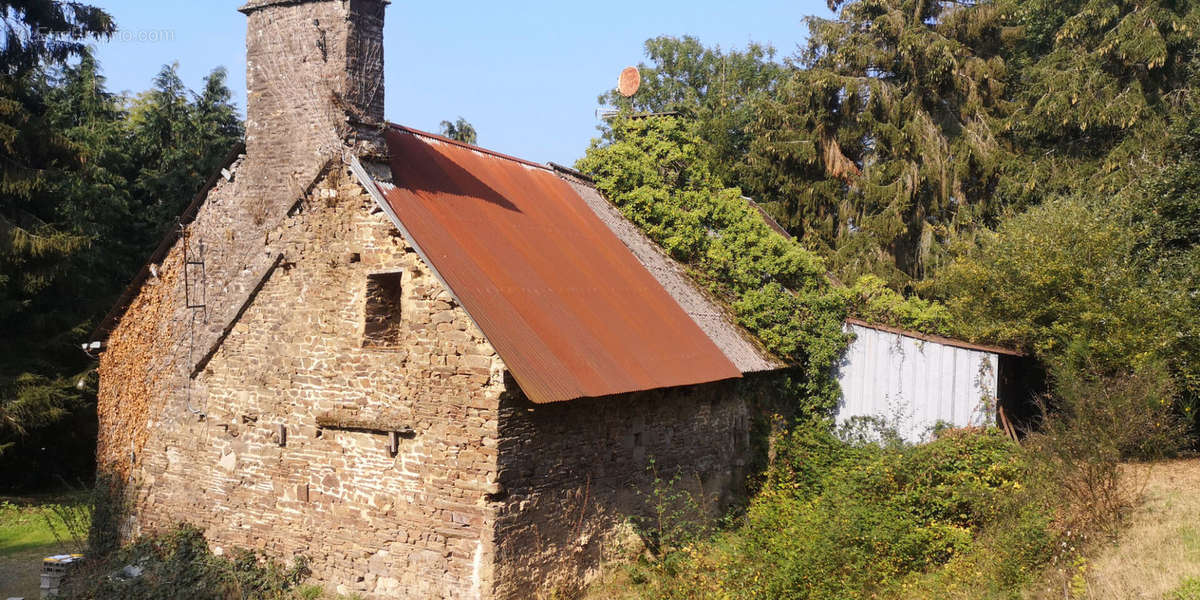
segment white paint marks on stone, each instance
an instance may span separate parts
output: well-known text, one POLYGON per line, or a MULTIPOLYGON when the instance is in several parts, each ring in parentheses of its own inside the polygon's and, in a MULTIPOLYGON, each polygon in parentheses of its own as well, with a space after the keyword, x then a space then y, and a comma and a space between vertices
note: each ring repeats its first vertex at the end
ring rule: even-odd
POLYGON ((482 600, 482 579, 481 574, 483 559, 483 548, 482 541, 477 541, 473 559, 472 582, 472 593, 475 600, 482 600))

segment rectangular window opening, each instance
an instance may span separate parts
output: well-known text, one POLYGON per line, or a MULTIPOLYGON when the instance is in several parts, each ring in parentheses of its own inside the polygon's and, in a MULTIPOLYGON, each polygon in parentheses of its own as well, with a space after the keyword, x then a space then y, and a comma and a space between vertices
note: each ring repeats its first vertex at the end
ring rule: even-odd
POLYGON ((366 297, 366 303, 363 346, 367 348, 384 349, 394 349, 402 347, 406 330, 402 318, 402 272, 368 274, 366 297))

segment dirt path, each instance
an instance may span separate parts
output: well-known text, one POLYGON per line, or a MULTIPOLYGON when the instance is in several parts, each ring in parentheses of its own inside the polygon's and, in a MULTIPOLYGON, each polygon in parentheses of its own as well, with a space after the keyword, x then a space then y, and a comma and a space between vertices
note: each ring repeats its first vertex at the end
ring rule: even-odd
POLYGON ((29 600, 37 600, 40 596, 40 576, 41 562, 44 557, 66 552, 56 545, 24 550, 0 556, 0 600, 14 597, 29 600))
POLYGON ((1088 578, 1088 598, 1120 600, 1162 600, 1166 594, 1177 589, 1186 578, 1200 578, 1200 460, 1191 459, 1157 463, 1150 468, 1144 494, 1144 500, 1132 516, 1128 527, 1117 544, 1104 550, 1091 562, 1088 578))

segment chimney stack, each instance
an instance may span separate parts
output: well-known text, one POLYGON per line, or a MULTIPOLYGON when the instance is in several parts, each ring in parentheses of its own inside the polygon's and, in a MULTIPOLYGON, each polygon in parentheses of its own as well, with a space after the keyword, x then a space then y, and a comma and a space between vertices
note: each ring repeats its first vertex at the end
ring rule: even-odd
POLYGON ((383 37, 384 15, 388 0, 252 0, 239 10, 248 16, 247 45, 247 165, 264 185, 289 189, 262 189, 263 197, 276 197, 275 191, 291 196, 321 169, 328 160, 339 157, 347 147, 361 156, 377 155, 383 147, 384 104, 383 37))

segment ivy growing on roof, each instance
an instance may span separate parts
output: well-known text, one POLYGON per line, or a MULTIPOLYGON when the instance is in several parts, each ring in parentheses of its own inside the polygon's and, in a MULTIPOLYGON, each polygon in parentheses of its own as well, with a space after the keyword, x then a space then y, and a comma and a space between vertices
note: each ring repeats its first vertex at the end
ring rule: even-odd
POLYGON ((739 189, 725 187, 702 154, 702 142, 680 119, 671 117, 633 118, 626 116, 615 119, 606 138, 594 142, 576 167, 594 176, 598 189, 644 232, 690 270, 691 274, 729 307, 739 323, 756 336, 769 351, 799 369, 801 393, 812 400, 812 409, 829 410, 835 407, 839 392, 833 377, 834 368, 848 342, 842 323, 851 312, 888 324, 944 331, 948 318, 944 308, 915 299, 907 299, 875 280, 863 280, 848 290, 830 284, 823 259, 770 228, 755 208, 745 201, 739 189))

